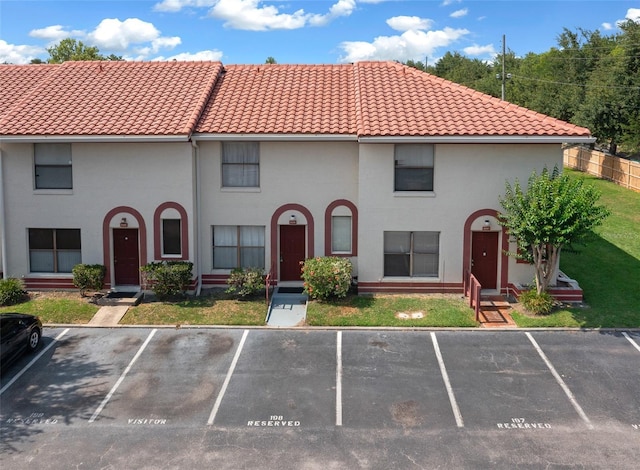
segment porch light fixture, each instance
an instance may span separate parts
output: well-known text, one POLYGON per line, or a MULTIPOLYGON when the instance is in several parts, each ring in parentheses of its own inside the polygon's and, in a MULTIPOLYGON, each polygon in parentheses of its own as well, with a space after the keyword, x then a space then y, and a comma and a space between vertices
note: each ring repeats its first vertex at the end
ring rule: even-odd
POLYGON ((120 222, 120 227, 128 227, 128 223, 126 217, 123 217, 120 222))
POLYGON ((483 224, 482 230, 487 231, 489 231, 491 228, 491 223, 489 219, 485 219, 484 222, 484 226, 483 224))
POLYGON ((294 214, 293 213, 290 217, 289 222, 290 225, 296 225, 297 223, 296 215, 294 214))

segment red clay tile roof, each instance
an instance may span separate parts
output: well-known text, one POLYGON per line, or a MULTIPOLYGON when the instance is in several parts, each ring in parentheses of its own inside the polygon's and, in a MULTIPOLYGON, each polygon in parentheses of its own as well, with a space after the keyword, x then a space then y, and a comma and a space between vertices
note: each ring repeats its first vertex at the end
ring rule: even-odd
POLYGON ((189 136, 205 106, 222 66, 220 62, 66 62, 54 68, 38 85, 33 88, 10 110, 0 116, 0 135, 90 136, 189 136))
POLYGON ((224 75, 219 81, 196 131, 202 133, 297 134, 356 134, 353 67, 345 65, 291 65, 265 64, 261 65, 236 65, 226 66, 224 75))
POLYGON ((531 111, 394 62, 363 62, 347 65, 284 65, 276 64, 223 66, 218 62, 68 62, 55 66, 0 66, 0 136, 188 136, 194 132, 201 134, 257 134, 340 135, 364 137, 590 137, 589 130, 531 111))
POLYGON ((363 62, 355 64, 361 118, 358 131, 360 136, 549 136, 590 136, 589 130, 534 112, 415 69, 392 62, 363 62))
POLYGON ((48 74, 59 65, 50 64, 28 65, 14 65, 0 64, 0 116, 4 115, 9 109, 17 104, 22 99, 48 74))

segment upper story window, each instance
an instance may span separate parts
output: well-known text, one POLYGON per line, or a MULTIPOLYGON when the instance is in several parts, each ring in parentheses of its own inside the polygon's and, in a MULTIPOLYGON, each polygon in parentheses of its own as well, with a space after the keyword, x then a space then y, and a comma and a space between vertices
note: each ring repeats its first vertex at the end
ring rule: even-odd
POLYGON ((30 271, 35 272, 62 273, 71 273, 74 266, 81 263, 81 244, 80 229, 53 229, 29 228, 29 249, 30 271))
POLYGON ((162 255, 170 257, 178 256, 182 255, 182 241, 181 237, 182 233, 181 228, 181 219, 162 219, 162 255))
POLYGON ((384 276, 415 277, 437 277, 439 262, 439 232, 412 232, 390 231, 384 233, 384 276))
POLYGON ((72 167, 71 144, 66 143, 35 143, 34 149, 35 189, 72 189, 72 167))
POLYGON ((259 142, 222 142, 222 187, 259 187, 260 183, 259 152, 259 142))
POLYGON ((433 191, 434 185, 434 146, 431 144, 396 144, 394 152, 395 167, 394 184, 394 191, 433 191))

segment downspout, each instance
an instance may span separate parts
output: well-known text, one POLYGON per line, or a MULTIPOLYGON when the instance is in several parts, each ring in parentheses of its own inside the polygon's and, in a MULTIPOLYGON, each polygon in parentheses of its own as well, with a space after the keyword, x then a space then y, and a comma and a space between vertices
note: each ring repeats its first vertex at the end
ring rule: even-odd
POLYGON ((5 211, 4 188, 3 159, 3 153, 0 149, 0 235, 1 249, 0 254, 2 261, 2 278, 6 279, 7 274, 6 257, 6 238, 5 211))
POLYGON ((195 295, 198 296, 201 294, 202 286, 202 275, 200 253, 200 235, 199 230, 201 215, 200 167, 199 148, 195 138, 191 135, 191 143, 194 150, 195 168, 195 202, 194 239, 194 258, 196 262, 196 279, 197 279, 195 295))

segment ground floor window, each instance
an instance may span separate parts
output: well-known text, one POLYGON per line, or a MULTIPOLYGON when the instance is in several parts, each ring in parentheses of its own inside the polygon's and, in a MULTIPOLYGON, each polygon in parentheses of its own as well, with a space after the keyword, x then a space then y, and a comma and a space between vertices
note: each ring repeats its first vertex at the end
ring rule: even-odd
POLYGON ((29 249, 30 271, 35 272, 64 273, 71 273, 73 266, 81 263, 81 244, 80 229, 53 229, 31 228, 29 231, 29 249))
POLYGON ((437 277, 439 264, 439 232, 423 232, 389 231, 384 233, 384 276, 393 277, 437 277))
POLYGON ((332 216, 332 253, 351 253, 352 249, 352 220, 351 216, 332 216))
POLYGON ((181 219, 162 219, 162 252, 163 256, 177 256, 181 255, 182 240, 181 239, 181 219))
POLYGON ((229 226, 219 225, 213 227, 213 269, 220 269, 247 268, 252 267, 265 269, 265 226, 229 226))

